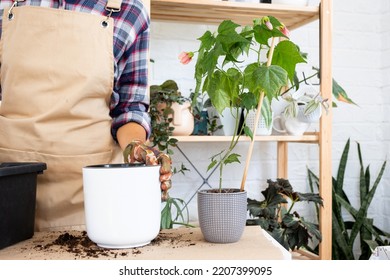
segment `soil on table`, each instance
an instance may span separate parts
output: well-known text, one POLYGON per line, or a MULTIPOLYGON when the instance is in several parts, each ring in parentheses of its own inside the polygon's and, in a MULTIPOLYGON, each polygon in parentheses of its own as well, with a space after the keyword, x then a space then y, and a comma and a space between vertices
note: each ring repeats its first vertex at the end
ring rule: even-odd
POLYGON ((35 245, 33 249, 45 252, 52 252, 65 251, 74 255, 75 259, 92 259, 102 257, 113 259, 134 255, 132 256, 142 254, 142 248, 145 248, 149 246, 158 246, 167 245, 173 248, 178 247, 191 246, 196 244, 190 240, 182 240, 177 236, 172 236, 168 234, 160 232, 158 236, 147 245, 141 248, 121 249, 110 249, 97 246, 97 244, 90 240, 86 231, 73 233, 65 232, 59 233, 58 237, 55 240, 44 245, 41 244, 35 245))

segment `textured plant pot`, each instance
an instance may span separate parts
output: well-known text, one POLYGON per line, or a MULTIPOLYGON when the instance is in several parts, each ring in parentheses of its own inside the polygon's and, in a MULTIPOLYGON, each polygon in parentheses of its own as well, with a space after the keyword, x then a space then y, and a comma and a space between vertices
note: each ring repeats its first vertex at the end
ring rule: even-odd
POLYGON ((208 192, 211 190, 201 190, 197 192, 198 208, 198 217, 201 230, 206 241, 214 243, 233 243, 239 241, 243 233, 245 227, 247 215, 247 191, 240 192, 237 188, 232 192, 226 193, 208 192))
MULTIPOLYGON (((261 135, 265 136, 270 135, 272 134, 273 122, 274 115, 272 111, 272 115, 271 124, 268 128, 265 121, 265 120, 261 114, 260 117, 256 131, 256 135, 261 135)), ((246 125, 250 128, 253 133, 254 131, 254 129, 256 117, 256 110, 250 110, 246 119, 246 125)))
POLYGON ((152 166, 125 164, 109 164, 101 165, 87 166, 83 168, 84 198, 86 225, 88 237, 100 247, 109 248, 130 248, 143 246, 151 242, 158 234, 160 229, 161 209, 161 194, 159 176, 159 172, 160 166, 152 166))

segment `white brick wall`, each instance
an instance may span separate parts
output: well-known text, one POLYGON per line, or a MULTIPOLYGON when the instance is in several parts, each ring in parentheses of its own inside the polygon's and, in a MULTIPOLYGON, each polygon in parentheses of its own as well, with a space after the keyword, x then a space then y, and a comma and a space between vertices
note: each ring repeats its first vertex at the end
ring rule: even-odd
MULTIPOLYGON (((341 153, 347 139, 351 139, 350 159, 347 167, 346 190, 352 201, 358 202, 358 179, 359 165, 355 141, 360 142, 365 165, 370 164, 372 182, 376 176, 383 161, 390 157, 390 125, 389 120, 390 96, 390 3, 386 0, 346 0, 340 1, 334 0, 333 5, 334 18, 333 35, 333 76, 345 89, 349 95, 359 106, 341 104, 334 110, 333 129, 333 168, 335 176, 341 153)), ((193 63, 186 66, 179 64, 177 57, 180 52, 194 50, 198 47, 198 39, 206 29, 216 27, 204 25, 152 22, 151 47, 151 57, 155 62, 152 66, 152 84, 158 84, 167 79, 175 79, 178 83, 183 95, 188 95, 195 85, 193 77, 193 63)), ((265 185, 267 178, 276 178, 275 166, 276 151, 274 143, 256 143, 251 167, 247 181, 247 189, 251 197, 260 199, 260 191, 265 185)), ((318 170, 318 149, 316 145, 290 144, 289 178, 296 190, 308 191, 306 184, 306 166, 310 166, 313 170, 318 170)), ((390 232, 390 167, 388 166, 369 212, 375 219, 375 224, 384 230, 390 232)), ((302 47, 302 50, 309 53, 310 63, 318 67, 318 23, 312 23, 293 32, 291 39, 302 47)), ((194 162, 200 172, 205 175, 210 155, 220 150, 222 143, 208 143, 206 150, 203 143, 184 143, 179 145, 194 162)), ((171 195, 188 199, 192 193, 202 182, 194 171, 185 175, 178 174, 174 176, 171 195)), ((228 177, 227 186, 240 186, 243 166, 233 165, 226 170, 228 177)), ((176 150, 173 159, 176 166, 183 162, 188 168, 192 169, 180 153, 176 150)), ((190 206, 191 219, 197 220, 196 198, 190 206)), ((242 144, 237 148, 245 158, 247 144, 242 144)), ((215 174, 210 179, 210 183, 218 183, 215 174)))

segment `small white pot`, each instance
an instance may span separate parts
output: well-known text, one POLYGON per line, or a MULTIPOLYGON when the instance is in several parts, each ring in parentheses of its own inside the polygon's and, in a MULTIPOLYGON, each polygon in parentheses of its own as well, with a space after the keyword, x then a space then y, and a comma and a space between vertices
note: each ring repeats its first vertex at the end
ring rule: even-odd
POLYGON ((216 116, 218 117, 217 121, 217 125, 222 125, 223 127, 214 132, 214 135, 219 135, 230 136, 234 135, 235 129, 236 119, 240 117, 241 115, 241 110, 239 110, 239 112, 238 116, 234 115, 236 114, 236 109, 231 110, 230 108, 225 108, 222 113, 223 114, 219 114, 215 108, 209 108, 208 111, 209 119, 211 119, 216 116))
POLYGON ((151 242, 158 234, 160 229, 161 209, 161 194, 159 176, 159 172, 160 166, 151 166, 128 164, 109 164, 101 165, 87 166, 83 168, 84 198, 86 225, 88 237, 100 247, 109 248, 130 248, 143 246, 151 242))

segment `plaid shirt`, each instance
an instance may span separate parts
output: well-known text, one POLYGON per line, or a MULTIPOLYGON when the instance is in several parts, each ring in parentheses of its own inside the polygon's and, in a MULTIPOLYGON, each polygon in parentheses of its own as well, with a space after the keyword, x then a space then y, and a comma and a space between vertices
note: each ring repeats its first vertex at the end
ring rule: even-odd
MULTIPOLYGON (((123 0, 120 12, 111 14, 115 22, 114 29, 113 47, 114 59, 114 87, 110 104, 110 115, 113 119, 111 132, 115 141, 117 129, 121 126, 129 122, 134 122, 138 123, 144 127, 149 138, 151 129, 149 113, 147 113, 149 105, 149 97, 147 93, 148 63, 148 57, 147 52, 149 44, 149 19, 148 14, 143 5, 141 0, 123 0)), ((105 10, 106 0, 28 0, 19 3, 19 6, 25 5, 38 6, 57 8, 100 15, 107 15, 107 11, 105 10)), ((0 0, 0 36, 1 36, 3 9, 12 5, 13 0, 0 0)))

